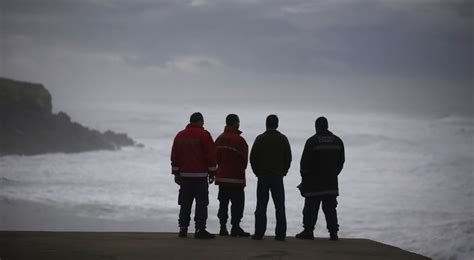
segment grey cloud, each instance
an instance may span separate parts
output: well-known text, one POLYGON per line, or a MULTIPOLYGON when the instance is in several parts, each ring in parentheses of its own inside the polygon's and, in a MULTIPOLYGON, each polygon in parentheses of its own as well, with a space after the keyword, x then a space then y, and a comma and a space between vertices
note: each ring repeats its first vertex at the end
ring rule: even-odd
POLYGON ((393 2, 388 6, 378 1, 337 2, 325 1, 315 4, 311 1, 211 1, 204 5, 193 6, 191 1, 53 1, 6 0, 3 5, 7 13, 4 33, 8 36, 19 34, 34 38, 35 44, 43 44, 57 48, 74 49, 86 52, 109 53, 123 56, 131 65, 152 66, 162 66, 177 56, 196 55, 207 55, 218 59, 228 66, 271 73, 321 74, 360 73, 367 74, 374 73, 391 75, 440 76, 468 79, 472 61, 466 53, 470 51, 473 43, 472 24, 472 5, 466 1, 449 2, 445 1, 411 4, 405 1, 393 2), (457 13, 457 17, 450 17, 447 8, 457 13), (295 12, 284 13, 292 7, 295 12), (305 8, 308 12, 297 13, 305 8), (439 13, 447 17, 438 17, 439 13))
MULTIPOLYGON (((393 98, 393 107, 413 101, 421 106, 437 107, 447 98, 451 105, 459 103, 464 110, 472 97, 472 48, 474 44, 472 28, 472 3, 467 1, 342 1, 249 1, 205 1, 198 4, 188 1, 140 1, 6 0, 1 2, 4 18, 2 41, 5 72, 16 75, 26 70, 25 79, 43 80, 55 75, 56 92, 72 96, 80 92, 96 93, 97 86, 115 86, 127 95, 132 91, 126 84, 149 89, 156 85, 162 86, 160 91, 181 94, 184 88, 191 89, 195 84, 201 87, 214 85, 212 92, 222 94, 245 85, 247 94, 255 84, 262 88, 255 96, 269 95, 267 89, 273 88, 287 96, 299 94, 311 98, 314 93, 332 100, 375 102, 370 96, 393 98), (157 71, 178 70, 166 76, 157 75, 151 68, 158 68, 157 71), (57 61, 57 51, 70 54, 65 60, 57 61), (363 80, 354 83, 353 78, 378 79, 389 78, 390 82, 382 80, 363 80), (61 89, 67 83, 83 89, 72 92, 72 87, 61 89), (34 61, 28 71, 21 67, 29 60, 34 61), (111 58, 112 62, 100 62, 101 57, 111 58), (417 95, 413 95, 412 88, 420 88, 417 95), (324 78, 328 80, 317 82, 313 78, 324 78), (225 72, 216 70, 221 66, 225 67, 225 72), (205 71, 200 75, 195 75, 198 70, 205 71), (294 91, 293 86, 298 86, 300 91, 294 91), (424 98, 430 101, 416 102, 424 98)), ((109 95, 109 87, 100 89, 105 95, 109 95)))

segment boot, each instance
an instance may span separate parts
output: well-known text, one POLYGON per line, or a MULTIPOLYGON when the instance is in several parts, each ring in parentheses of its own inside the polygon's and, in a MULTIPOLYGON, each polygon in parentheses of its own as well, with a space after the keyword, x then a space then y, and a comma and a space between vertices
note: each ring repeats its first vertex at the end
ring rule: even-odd
POLYGON ((277 241, 282 241, 282 242, 286 241, 286 237, 281 235, 278 235, 273 238, 277 241))
POLYGON ((250 233, 246 232, 239 226, 233 226, 231 230, 231 236, 234 237, 249 237, 250 235, 250 233))
POLYGON ((188 228, 186 227, 180 227, 179 236, 181 238, 186 238, 187 236, 188 228))
POLYGON ((263 236, 255 234, 251 236, 251 239, 256 240, 262 240, 263 238, 263 236))
POLYGON ((338 236, 337 232, 331 232, 330 235, 330 240, 333 241, 337 241, 339 239, 338 236))
POLYGON ((194 235, 194 238, 197 239, 214 239, 215 237, 215 235, 210 233, 204 229, 197 229, 194 235))
POLYGON ((296 239, 301 239, 314 240, 314 236, 313 231, 312 231, 308 229, 305 229, 294 237, 298 238, 296 239))
POLYGON ((222 236, 228 236, 229 234, 227 229, 225 225, 221 225, 219 235, 222 236))

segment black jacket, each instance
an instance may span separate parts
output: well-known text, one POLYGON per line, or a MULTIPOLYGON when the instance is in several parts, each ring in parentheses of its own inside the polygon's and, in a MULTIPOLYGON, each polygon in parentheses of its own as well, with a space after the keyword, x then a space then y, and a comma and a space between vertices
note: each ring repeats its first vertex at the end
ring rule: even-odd
POLYGON ((268 130, 256 137, 250 153, 250 163, 253 171, 256 176, 265 175, 270 175, 285 176, 289 170, 292 158, 290 145, 287 137, 276 130, 268 130))
POLYGON ((300 164, 300 171, 302 178, 302 182, 299 187, 303 196, 307 197, 323 195, 339 195, 338 186, 338 176, 342 169, 345 159, 343 141, 338 137, 327 130, 323 132, 315 134, 306 141, 300 164))

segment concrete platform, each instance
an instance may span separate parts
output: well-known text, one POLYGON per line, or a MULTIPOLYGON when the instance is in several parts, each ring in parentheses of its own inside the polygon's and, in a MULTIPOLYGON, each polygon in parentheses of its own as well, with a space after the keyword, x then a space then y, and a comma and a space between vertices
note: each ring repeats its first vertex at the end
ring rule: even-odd
POLYGON ((198 240, 191 238, 178 238, 176 233, 136 233, 92 232, 36 232, 0 231, 0 260, 17 259, 145 259, 274 259, 323 259, 327 260, 352 259, 362 259, 366 260, 375 259, 430 259, 423 256, 402 250, 398 248, 366 239, 341 239, 336 242, 330 241, 326 238, 320 238, 313 241, 306 241, 288 238, 286 242, 275 241, 272 237, 266 237, 261 241, 255 241, 248 238, 217 237, 213 240, 198 240))

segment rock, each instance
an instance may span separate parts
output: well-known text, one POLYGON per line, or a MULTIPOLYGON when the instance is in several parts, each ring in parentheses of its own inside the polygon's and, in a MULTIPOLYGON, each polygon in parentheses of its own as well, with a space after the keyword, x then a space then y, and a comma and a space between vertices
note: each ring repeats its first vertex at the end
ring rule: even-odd
POLYGON ((117 133, 108 130, 103 133, 96 130, 90 129, 78 123, 71 120, 70 116, 63 112, 52 114, 52 99, 50 93, 43 85, 17 81, 3 78, 0 79, 0 155, 18 154, 27 155, 58 152, 71 153, 98 150, 115 150, 125 146, 134 146, 135 142, 124 133, 117 133))
POLYGON ((119 133, 115 133, 111 131, 107 130, 103 134, 105 138, 116 145, 121 146, 131 146, 135 145, 135 142, 125 134, 119 133))
POLYGON ((68 115, 64 112, 60 111, 56 116, 59 122, 68 123, 72 122, 71 121, 71 119, 69 115, 68 115))
POLYGON ((0 111, 5 112, 24 112, 33 111, 41 113, 50 114, 52 113, 52 109, 51 96, 48 90, 43 86, 44 85, 17 81, 3 78, 0 78, 0 111))

